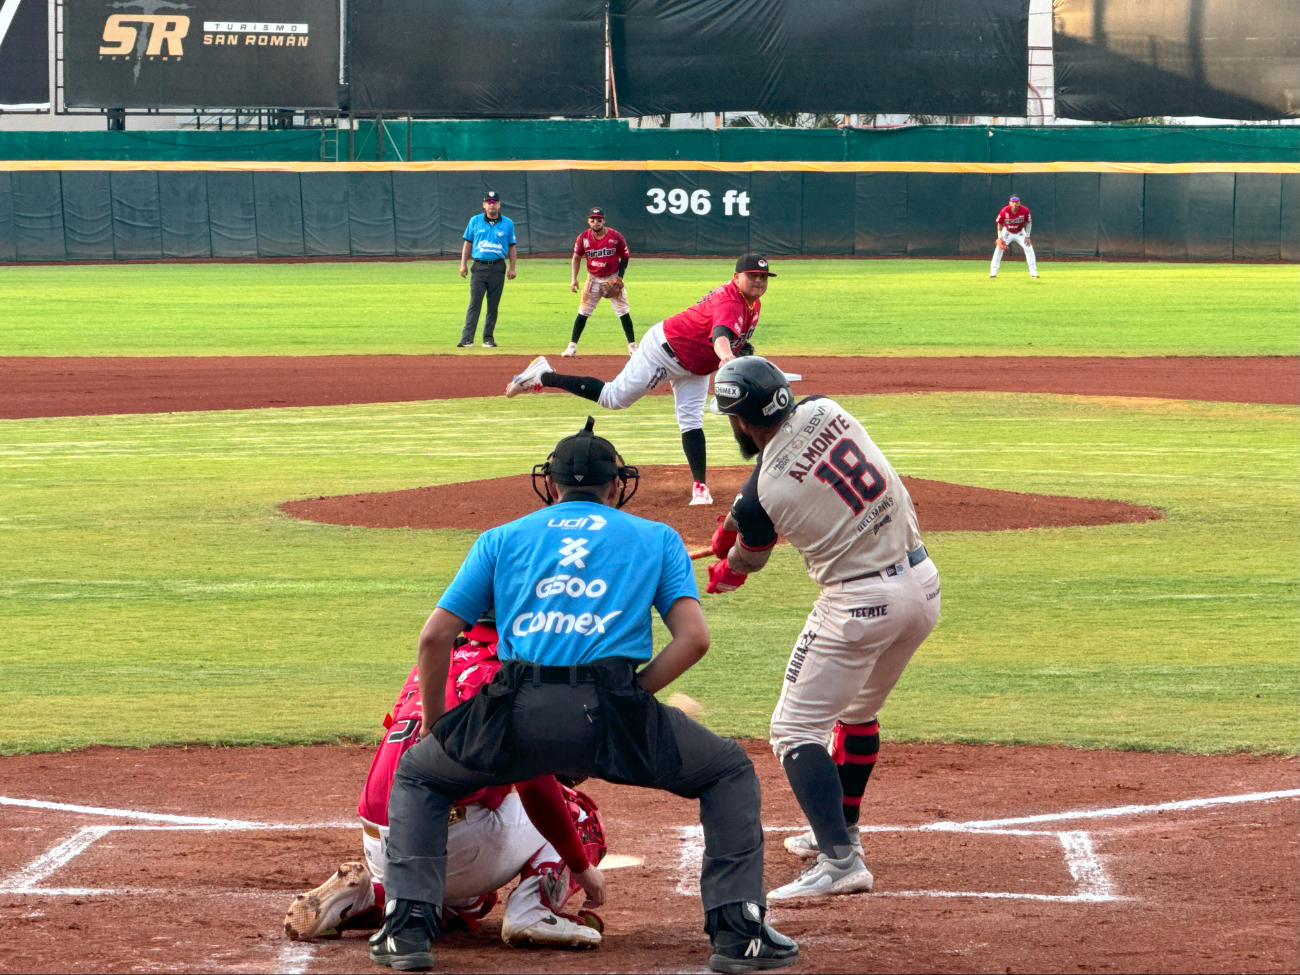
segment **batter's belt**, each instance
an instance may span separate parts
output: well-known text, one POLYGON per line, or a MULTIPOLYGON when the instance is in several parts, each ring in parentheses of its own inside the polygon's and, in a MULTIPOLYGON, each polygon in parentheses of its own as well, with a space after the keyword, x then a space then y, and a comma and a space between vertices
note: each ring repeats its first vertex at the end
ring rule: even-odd
MULTIPOLYGON (((902 573, 901 562, 892 564, 881 569, 856 575, 839 581, 845 583, 872 577, 892 577, 902 573)), ((906 560, 909 567, 914 567, 929 558, 926 546, 922 545, 907 553, 906 560)))

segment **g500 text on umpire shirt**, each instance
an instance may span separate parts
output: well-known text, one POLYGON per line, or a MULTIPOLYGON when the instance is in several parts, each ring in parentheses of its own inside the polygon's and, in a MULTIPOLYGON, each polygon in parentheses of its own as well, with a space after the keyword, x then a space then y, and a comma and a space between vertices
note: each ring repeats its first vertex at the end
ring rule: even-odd
POLYGON ((499 632, 498 655, 503 660, 519 659, 549 665, 585 663, 613 655, 648 661, 653 655, 650 607, 665 615, 679 597, 699 598, 691 563, 680 536, 671 528, 595 502, 564 502, 487 531, 478 538, 438 606, 467 621, 494 605, 499 632))

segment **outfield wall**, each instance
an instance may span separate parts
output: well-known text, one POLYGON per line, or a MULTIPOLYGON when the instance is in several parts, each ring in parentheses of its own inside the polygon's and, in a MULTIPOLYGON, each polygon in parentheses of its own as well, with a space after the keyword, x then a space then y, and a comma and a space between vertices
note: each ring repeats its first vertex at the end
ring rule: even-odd
POLYGON ((636 254, 729 255, 748 250, 775 255, 986 257, 991 253, 996 212, 1014 192, 1033 212, 1033 238, 1040 257, 1222 261, 1300 261, 1300 163, 1017 163, 866 162, 862 163, 561 161, 408 163, 0 162, 0 262, 202 258, 458 256, 463 230, 486 189, 498 190, 516 227, 520 254, 569 253, 590 206, 601 205, 636 254))

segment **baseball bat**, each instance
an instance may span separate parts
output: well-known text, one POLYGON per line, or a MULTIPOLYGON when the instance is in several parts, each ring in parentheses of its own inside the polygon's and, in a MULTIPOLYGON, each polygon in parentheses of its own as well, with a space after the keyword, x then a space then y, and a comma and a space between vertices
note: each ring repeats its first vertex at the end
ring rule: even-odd
POLYGON ((708 546, 689 551, 689 556, 691 560, 697 560, 712 555, 712 548, 708 546))

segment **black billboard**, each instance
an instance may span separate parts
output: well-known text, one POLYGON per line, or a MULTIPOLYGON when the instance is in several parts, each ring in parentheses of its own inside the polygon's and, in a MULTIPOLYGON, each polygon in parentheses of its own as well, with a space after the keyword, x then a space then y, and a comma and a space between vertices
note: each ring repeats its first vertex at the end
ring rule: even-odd
POLYGON ((45 0, 10 0, 0 6, 0 108, 49 106, 49 43, 47 5, 45 0))
POLYGON ((1025 115, 1026 106, 1028 0, 796 0, 610 0, 610 29, 616 91, 621 115, 743 110, 771 112, 882 113, 1025 115))
POLYGON ((605 0, 387 0, 350 0, 348 9, 349 41, 348 71, 352 111, 367 113, 419 114, 451 118, 598 116, 604 115, 605 0))
POLYGON ((97 0, 64 0, 64 55, 65 103, 68 107, 125 108, 336 108, 339 103, 339 9, 337 0, 97 0))
POLYGON ((1162 0, 1058 0, 1054 5, 1054 50, 1056 113, 1059 117, 1097 121, 1113 121, 1154 116, 1198 116, 1229 119, 1276 119, 1300 117, 1300 5, 1293 0, 1162 0))

